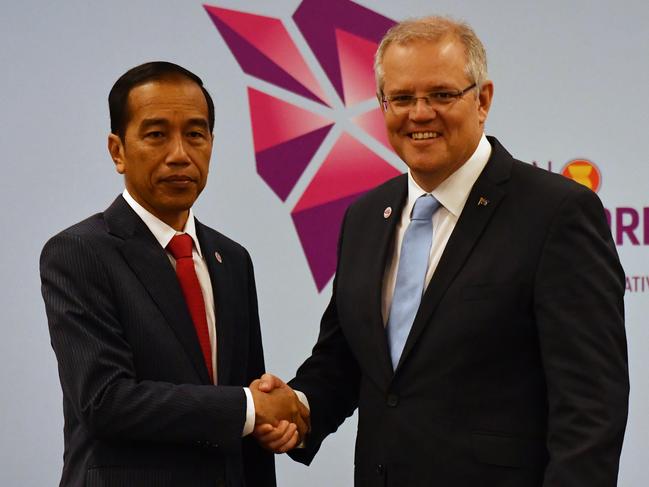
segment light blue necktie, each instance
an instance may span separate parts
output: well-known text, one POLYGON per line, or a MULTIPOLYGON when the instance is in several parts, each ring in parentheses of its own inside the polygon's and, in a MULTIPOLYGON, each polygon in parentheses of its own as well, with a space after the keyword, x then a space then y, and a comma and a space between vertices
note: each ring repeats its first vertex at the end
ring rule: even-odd
POLYGON ((425 194, 417 199, 412 211, 411 221, 406 230, 402 243, 399 263, 393 297, 386 328, 389 348, 394 370, 396 368, 420 304, 423 292, 433 234, 432 221, 432 216, 439 206, 439 202, 431 194, 425 194))

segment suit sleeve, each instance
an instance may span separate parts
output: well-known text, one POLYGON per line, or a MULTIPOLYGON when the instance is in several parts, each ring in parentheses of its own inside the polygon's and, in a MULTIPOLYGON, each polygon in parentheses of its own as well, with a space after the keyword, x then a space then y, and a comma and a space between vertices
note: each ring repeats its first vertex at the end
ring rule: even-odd
POLYGON ((565 199, 549 230, 539 264, 535 286, 535 310, 548 396, 548 429, 547 444, 549 459, 544 479, 543 487, 612 487, 617 485, 618 464, 627 417, 629 389, 623 299, 625 285, 624 276, 600 201, 594 193, 581 187, 565 199))
POLYGON ((338 277, 346 271, 341 266, 341 251, 345 226, 348 219, 346 214, 343 222, 338 247, 338 265, 333 284, 332 297, 322 317, 318 339, 309 358, 299 367, 295 379, 289 382, 290 386, 303 392, 309 401, 311 416, 311 430, 305 442, 305 448, 292 450, 289 454, 293 459, 301 463, 310 464, 326 436, 336 431, 345 419, 352 415, 358 404, 360 373, 359 366, 349 347, 340 325, 336 303, 338 277))
POLYGON ((115 301, 114 280, 106 278, 110 273, 94 245, 86 239, 74 234, 62 233, 45 244, 40 263, 42 286, 52 345, 58 361, 60 378, 66 403, 80 423, 96 438, 122 441, 127 440, 197 444, 204 446, 218 446, 225 452, 240 452, 242 430, 245 417, 245 395, 241 387, 182 384, 137 379, 134 355, 120 323, 120 312, 115 301))

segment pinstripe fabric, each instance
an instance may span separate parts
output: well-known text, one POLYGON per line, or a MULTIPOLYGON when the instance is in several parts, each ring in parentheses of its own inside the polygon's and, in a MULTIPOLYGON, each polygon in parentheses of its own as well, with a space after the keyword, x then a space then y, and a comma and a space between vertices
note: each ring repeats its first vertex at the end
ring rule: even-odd
POLYGON ((42 290, 53 348, 57 357, 63 394, 65 452, 61 486, 150 486, 213 485, 225 475, 229 486, 275 486, 273 458, 258 448, 251 438, 241 438, 245 416, 245 396, 242 387, 261 374, 264 367, 252 264, 246 251, 238 244, 197 222, 198 237, 205 255, 212 258, 217 250, 223 257, 223 264, 207 261, 217 305, 218 334, 219 386, 211 385, 192 323, 174 271, 165 252, 120 195, 104 214, 97 214, 53 237, 44 247, 41 257, 42 290))
POLYGON ((89 487, 126 487, 134 485, 154 485, 158 487, 190 486, 195 487, 220 487, 226 485, 222 478, 215 480, 212 472, 202 469, 169 471, 169 470, 114 467, 95 467, 88 470, 85 484, 89 487))

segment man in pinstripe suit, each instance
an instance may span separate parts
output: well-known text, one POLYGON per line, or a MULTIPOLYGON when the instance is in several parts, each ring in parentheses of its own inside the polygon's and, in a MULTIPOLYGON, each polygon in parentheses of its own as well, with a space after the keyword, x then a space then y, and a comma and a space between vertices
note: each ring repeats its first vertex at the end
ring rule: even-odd
POLYGON ((249 435, 256 423, 271 421, 283 428, 291 446, 298 440, 297 427, 306 428, 299 414, 301 406, 293 393, 261 394, 253 380, 265 372, 252 264, 246 249, 195 219, 191 207, 206 183, 212 146, 214 118, 213 104, 199 77, 175 64, 155 61, 131 69, 117 81, 110 93, 111 131, 107 144, 118 173, 124 174, 126 190, 105 210, 57 234, 46 244, 41 257, 42 290, 47 313, 52 345, 57 357, 63 394, 65 451, 61 487, 98 486, 275 486, 274 461, 249 435), (191 257, 203 300, 209 344, 199 344, 195 324, 174 269, 177 263, 167 246, 177 235, 191 236, 191 257))

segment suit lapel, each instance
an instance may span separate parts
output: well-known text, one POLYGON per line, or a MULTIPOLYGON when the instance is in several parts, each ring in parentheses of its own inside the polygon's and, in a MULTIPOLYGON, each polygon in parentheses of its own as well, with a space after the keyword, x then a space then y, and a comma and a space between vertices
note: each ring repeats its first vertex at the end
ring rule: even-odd
POLYGON ((210 276, 214 296, 215 310, 215 318, 217 353, 217 375, 219 384, 229 384, 231 373, 236 327, 233 311, 241 306, 233 301, 237 298, 233 292, 232 267, 234 260, 234 256, 228 255, 223 246, 219 244, 218 235, 208 232, 205 226, 196 220, 196 228, 202 251, 210 276), (220 261, 216 258, 218 253, 220 261))
POLYGON ((392 254, 395 231, 403 210, 407 196, 407 174, 395 179, 393 186, 389 187, 375 199, 375 204, 371 210, 371 215, 367 216, 368 227, 362 229, 372 241, 367 247, 378 249, 372 255, 366 270, 367 274, 362 278, 373 286, 366 286, 368 294, 366 298, 370 306, 370 330, 374 343, 369 355, 370 360, 378 361, 377 365, 367 368, 371 371, 376 370, 381 372, 382 382, 387 384, 392 376, 393 372, 382 313, 383 278, 388 258, 392 254), (389 207, 391 213, 386 217, 386 211, 389 207))
POLYGON ((492 148, 492 154, 488 163, 471 190, 465 206, 451 235, 437 267, 425 292, 400 359, 397 370, 406 359, 413 349, 419 337, 429 322, 437 306, 455 277, 459 273, 506 193, 501 183, 508 180, 512 162, 512 158, 496 139, 489 137, 492 148))
POLYGON ((142 221, 120 195, 104 214, 109 232, 123 240, 119 248, 125 260, 141 282, 165 318, 167 323, 172 329, 188 355, 202 382, 208 384, 209 378, 193 323, 189 314, 180 286, 173 268, 164 250, 142 221))

